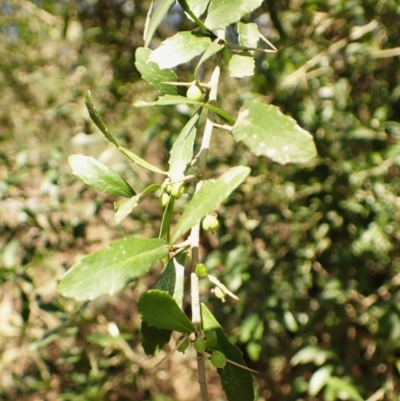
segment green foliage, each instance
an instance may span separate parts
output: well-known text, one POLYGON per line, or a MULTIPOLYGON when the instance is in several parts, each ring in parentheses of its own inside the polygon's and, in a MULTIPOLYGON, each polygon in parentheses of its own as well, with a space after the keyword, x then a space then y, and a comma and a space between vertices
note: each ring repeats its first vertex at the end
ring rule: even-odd
MULTIPOLYGON (((185 356, 173 354, 160 368, 163 375, 154 373, 140 355, 158 353, 176 334, 140 322, 135 306, 140 295, 152 287, 166 292, 186 311, 188 297, 182 298, 178 276, 188 261, 173 262, 178 240, 171 241, 171 233, 193 196, 198 178, 216 179, 235 165, 251 167, 251 173, 217 209, 220 226, 217 235, 201 234, 201 262, 242 300, 222 303, 210 294, 208 279, 201 279, 200 294, 233 343, 238 344, 245 362, 262 374, 255 374, 257 400, 287 400, 396 399, 398 394, 399 346, 398 290, 399 254, 399 155, 398 5, 396 1, 362 2, 335 1, 267 2, 230 26, 225 35, 209 29, 210 9, 224 25, 229 18, 237 19, 236 10, 217 9, 223 2, 178 1, 196 17, 190 21, 173 1, 137 2, 129 12, 129 2, 80 2, 78 9, 68 2, 8 2, 1 20, 0 77, 2 92, 0 112, 2 149, 0 153, 0 307, 2 311, 0 337, 0 398, 6 400, 52 397, 75 400, 123 399, 180 400, 177 366, 193 375, 190 348, 185 356), (56 284, 75 256, 100 249, 115 239, 133 235, 138 238, 165 238, 165 256, 116 296, 105 296, 80 306, 56 293, 56 284), (244 130, 244 140, 232 136, 240 108, 255 102, 262 107, 260 127, 253 121, 257 135, 272 135, 273 143, 280 142, 265 111, 271 107, 271 116, 282 113, 296 120, 290 139, 308 137, 297 132, 300 126, 312 133, 319 156, 301 166, 275 165, 244 130), (165 71, 149 60, 152 50, 176 32, 190 32, 194 28, 206 38, 195 59, 165 71), (94 181, 108 183, 107 168, 133 186, 137 196, 117 178, 117 187, 129 191, 112 196, 89 190, 73 176, 67 162, 68 154, 84 154, 103 164, 94 181), (214 129, 205 171, 199 171, 196 163, 208 109, 214 110, 214 129), (185 183, 190 192, 160 208, 156 198, 174 180, 185 183), (221 68, 216 102, 209 105, 209 77, 216 62, 221 68), (205 94, 201 102, 190 103, 184 95, 192 81, 200 84, 205 94), (98 107, 87 101, 94 122, 111 144, 107 147, 90 119, 82 98, 89 87, 98 107), (133 109, 131 103, 154 104, 156 92, 171 95, 162 106, 133 109), (259 34, 265 35, 280 49, 274 54, 260 54, 266 43, 259 34), (182 130, 199 113, 193 143, 182 130), (179 135, 188 150, 178 149, 179 157, 170 155, 179 135), (162 261, 165 266, 163 280, 157 282, 162 261), (173 179, 169 162, 177 163, 173 179), (23 354, 25 364, 16 363, 23 354), (253 75, 250 80, 234 78, 253 75)), ((241 14, 251 2, 232 3, 241 14)), ((206 377, 214 383, 216 370, 209 366, 206 377)), ((187 381, 186 393, 195 394, 187 381)), ((211 397, 225 399, 221 393, 211 397)))

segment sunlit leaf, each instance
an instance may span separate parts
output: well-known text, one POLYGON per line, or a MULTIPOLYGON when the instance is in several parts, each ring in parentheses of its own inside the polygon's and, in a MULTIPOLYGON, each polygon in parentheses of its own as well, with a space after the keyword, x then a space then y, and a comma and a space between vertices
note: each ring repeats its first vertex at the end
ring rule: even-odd
POLYGON ((250 56, 246 56, 234 54, 229 61, 229 66, 230 76, 235 77, 242 78, 240 77, 250 76, 254 75, 255 63, 254 58, 250 56))
POLYGON ((238 22, 245 15, 255 10, 262 4, 263 0, 228 0, 230 1, 222 0, 211 0, 208 10, 207 17, 204 24, 211 30, 219 29, 223 29, 230 24, 238 22))
POLYGON ((138 302, 138 309, 142 319, 144 321, 150 325, 159 329, 163 329, 175 331, 187 334, 194 332, 194 327, 188 318, 180 308, 172 296, 167 291, 155 290, 151 290, 142 294, 138 302))
POLYGON ((171 243, 174 243, 180 236, 184 234, 200 221, 206 214, 214 210, 226 200, 229 196, 244 180, 251 170, 248 167, 238 166, 232 168, 223 175, 217 180, 205 180, 200 190, 196 191, 183 213, 172 233, 171 243))
POLYGON ((187 3, 191 11, 198 17, 199 17, 203 14, 207 7, 210 1, 211 0, 186 0, 187 3))
POLYGON ((78 176, 84 183, 102 191, 114 195, 128 197, 135 195, 135 192, 122 177, 112 169, 103 164, 92 157, 77 154, 69 156, 68 161, 74 175, 78 176))
POLYGON ((278 107, 257 102, 246 101, 240 110, 239 115, 232 132, 234 137, 237 141, 243 141, 256 156, 264 155, 281 164, 305 162, 316 156, 316 148, 311 134, 299 127, 295 121, 290 117, 281 113, 278 107))
POLYGON ((157 262, 167 256, 169 247, 165 240, 157 239, 124 238, 124 239, 111 243, 107 248, 90 254, 84 257, 66 273, 59 284, 58 290, 64 296, 74 298, 79 301, 91 300, 101 295, 109 294, 113 295, 120 290, 130 281, 140 276, 146 272, 157 262))
POLYGON ((360 394, 354 385, 338 377, 332 376, 328 378, 326 386, 330 388, 335 391, 336 394, 341 394, 347 398, 340 398, 355 401, 363 401, 364 399, 360 394))
POLYGON ((161 69, 172 68, 178 65, 185 63, 202 54, 207 49, 211 42, 210 38, 199 34, 195 32, 178 32, 178 33, 162 42, 160 46, 151 53, 150 61, 156 63, 161 69))
POLYGON ((163 82, 175 82, 180 81, 174 71, 170 69, 161 70, 157 63, 149 61, 152 51, 149 49, 140 47, 136 50, 135 55, 135 65, 144 80, 150 84, 161 92, 172 95, 177 95, 179 91, 177 86, 166 84, 163 82))
POLYGON ((260 35, 258 27, 255 23, 247 23, 238 22, 237 26, 239 45, 247 47, 256 48, 258 44, 259 38, 260 40, 260 35))
POLYGON ((309 382, 308 395, 315 397, 325 385, 327 382, 332 373, 333 369, 333 365, 325 365, 314 372, 309 382))
POLYGON ((170 168, 168 174, 172 182, 173 181, 182 178, 188 164, 192 160, 193 154, 193 146, 196 135, 197 129, 197 123, 201 114, 196 113, 186 124, 175 141, 170 152, 170 156, 169 161, 170 168))
POLYGON ((148 107, 157 106, 174 105, 185 104, 197 106, 209 109, 223 118, 232 125, 236 121, 226 112, 210 104, 197 101, 186 98, 188 97, 178 96, 166 95, 161 97, 157 101, 153 102, 138 101, 134 103, 134 107, 148 107))
POLYGON ((162 170, 143 159, 131 151, 128 150, 123 147, 119 146, 118 149, 125 154, 128 158, 142 167, 159 174, 167 175, 168 173, 162 170))

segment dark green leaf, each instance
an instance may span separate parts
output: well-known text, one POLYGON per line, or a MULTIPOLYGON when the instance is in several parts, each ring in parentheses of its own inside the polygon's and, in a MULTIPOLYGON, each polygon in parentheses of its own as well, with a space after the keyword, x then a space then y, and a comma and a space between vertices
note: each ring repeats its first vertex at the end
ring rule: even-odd
POLYGON ((117 142, 109 131, 99 114, 95 108, 91 95, 90 91, 87 91, 86 94, 85 99, 85 103, 88 110, 90 116, 92 120, 104 135, 108 141, 109 141, 115 145, 118 146, 117 142))
POLYGON ((222 110, 210 104, 188 99, 188 98, 181 96, 166 95, 161 97, 160 97, 158 101, 152 102, 137 101, 134 104, 135 107, 149 107, 156 106, 175 105, 184 104, 193 105, 209 109, 223 118, 232 125, 236 122, 229 114, 222 110))
POLYGON ((92 157, 77 154, 69 156, 68 161, 74 175, 78 176, 85 184, 92 186, 106 193, 107 193, 119 196, 130 197, 136 194, 135 192, 123 178, 112 169, 101 163, 92 157))
POLYGON ((238 22, 245 15, 255 10, 262 4, 263 0, 228 0, 230 1, 222 0, 211 0, 208 10, 208 12, 205 24, 210 30, 223 29, 230 24, 238 22))
POLYGON ((226 200, 229 196, 244 180, 250 172, 249 167, 237 166, 228 171, 217 180, 205 180, 200 190, 196 191, 183 213, 173 231, 171 242, 174 243, 180 236, 184 234, 200 221, 206 214, 214 210, 226 200))
POLYGON ((153 326, 159 329, 163 329, 175 331, 187 334, 194 332, 194 327, 188 318, 180 308, 172 296, 167 291, 151 290, 141 295, 138 304, 138 309, 143 321, 147 322, 151 326, 153 326))
POLYGON ((208 47, 211 42, 210 38, 194 32, 179 32, 173 36, 165 40, 157 49, 153 51, 150 57, 150 61, 156 63, 161 69, 172 68, 178 65, 185 63, 202 54, 208 47))
POLYGON ((143 79, 161 92, 172 95, 177 95, 179 91, 177 86, 162 83, 165 82, 175 82, 179 81, 178 77, 173 70, 169 69, 161 70, 157 64, 153 62, 149 61, 150 56, 152 52, 150 49, 144 48, 137 48, 135 55, 135 65, 140 73, 143 79))
POLYGON ((305 162, 316 156, 316 148, 312 136, 306 131, 299 127, 295 121, 290 117, 282 114, 277 106, 263 104, 263 103, 247 101, 240 110, 239 115, 232 132, 234 137, 237 141, 243 141, 256 156, 264 155, 281 164, 292 163, 305 162))
POLYGON ((92 300, 98 296, 107 294, 112 295, 123 288, 129 281, 140 276, 149 270, 155 263, 168 255, 168 245, 166 241, 161 239, 152 239, 124 238, 124 239, 111 243, 107 248, 90 254, 86 256, 66 273, 59 284, 58 290, 64 296, 74 298, 79 301, 92 300))
MULTIPOLYGON (((228 363, 227 364, 224 369, 218 369, 218 372, 221 378, 221 383, 229 401, 250 401, 254 400, 253 378, 250 372, 239 368, 228 363)), ((203 303, 201 306, 202 321, 203 329, 206 333, 211 330, 215 330, 217 334, 217 347, 226 357, 228 359, 241 365, 246 366, 240 351, 235 345, 230 342, 216 319, 203 303)))
POLYGON ((144 321, 142 321, 141 328, 141 332, 143 337, 142 341, 142 345, 146 355, 155 355, 169 342, 172 331, 163 329, 157 329, 156 327, 150 326, 144 321))

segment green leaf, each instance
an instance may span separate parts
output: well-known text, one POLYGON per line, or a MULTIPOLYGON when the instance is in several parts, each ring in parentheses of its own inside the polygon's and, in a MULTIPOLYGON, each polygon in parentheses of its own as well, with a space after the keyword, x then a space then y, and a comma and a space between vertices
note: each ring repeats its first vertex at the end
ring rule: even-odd
POLYGON ((144 35, 143 40, 144 38, 145 47, 149 47, 148 46, 150 42, 153 37, 154 33, 162 21, 169 11, 171 7, 175 2, 175 0, 164 0, 159 2, 157 7, 153 13, 154 0, 152 3, 148 13, 145 26, 144 35))
POLYGON ((181 252, 170 259, 155 285, 155 289, 166 291, 171 295, 179 307, 182 308, 183 303, 184 285, 184 272, 185 270, 184 266, 186 258, 186 252, 181 252))
POLYGON ((149 61, 150 56, 152 52, 150 49, 140 47, 136 50, 135 57, 135 65, 144 80, 157 89, 161 92, 166 93, 172 95, 177 95, 179 91, 177 86, 169 85, 162 82, 175 82, 179 81, 177 76, 173 70, 169 69, 161 70, 157 64, 153 62, 149 61))
POLYGON ((114 195, 128 197, 135 195, 135 192, 123 178, 112 169, 103 164, 92 157, 77 154, 69 156, 68 161, 74 175, 78 176, 84 183, 102 191, 114 195))
POLYGON ((323 365, 326 361, 334 356, 333 352, 325 349, 314 346, 306 346, 296 353, 292 358, 290 362, 293 367, 299 364, 315 363, 317 365, 323 365))
POLYGON ((189 334, 195 331, 194 327, 188 318, 180 308, 172 296, 167 291, 153 290, 143 293, 138 302, 138 309, 142 319, 146 323, 159 329, 165 329, 180 332, 185 334, 189 334))
POLYGON ((246 56, 234 54, 229 61, 229 69, 231 77, 235 77, 242 78, 240 77, 250 76, 254 75, 255 63, 254 58, 250 56, 246 56))
POLYGON ((325 365, 313 373, 309 382, 308 395, 314 397, 318 394, 323 387, 324 387, 332 373, 333 369, 333 365, 325 365))
POLYGON ((117 210, 114 217, 115 223, 118 224, 126 217, 131 213, 134 208, 138 206, 138 204, 150 194, 158 190, 162 186, 158 184, 152 184, 146 188, 143 192, 129 199, 120 205, 117 210))
POLYGON ((243 141, 256 156, 263 155, 281 164, 292 163, 305 162, 316 156, 316 148, 311 134, 299 127, 295 121, 291 117, 283 115, 280 111, 278 107, 257 102, 246 101, 240 110, 239 115, 232 132, 234 137, 237 141, 243 141))
POLYGON ((203 186, 195 193, 189 203, 186 207, 182 215, 174 229, 172 235, 171 243, 174 243, 180 236, 184 234, 200 221, 206 214, 214 210, 226 200, 229 196, 244 180, 251 170, 248 167, 238 166, 232 168, 223 175, 217 180, 207 180, 203 182, 203 186))
POLYGON ((168 255, 169 248, 167 241, 160 239, 152 239, 124 238, 124 239, 111 243, 107 248, 90 254, 84 257, 67 271, 59 284, 58 291, 64 296, 74 298, 79 301, 92 300, 98 296, 107 294, 112 295, 123 288, 128 282, 140 276, 149 270, 154 264, 168 255))
POLYGON ((186 0, 187 4, 192 12, 198 17, 199 17, 203 14, 207 7, 210 1, 211 0, 186 0))
POLYGON ((130 151, 123 147, 119 146, 118 149, 127 156, 130 160, 147 169, 156 173, 160 174, 167 175, 168 173, 162 170, 143 159, 138 156, 134 153, 130 151))
POLYGON ((222 110, 210 104, 188 99, 187 97, 179 96, 166 95, 161 97, 155 102, 150 102, 138 101, 134 103, 134 107, 148 107, 157 106, 174 105, 185 104, 197 106, 208 109, 217 114, 223 118, 231 124, 235 124, 235 120, 229 114, 222 110))
POLYGON ((118 146, 117 142, 109 131, 99 114, 95 108, 91 95, 90 91, 87 91, 85 97, 85 103, 88 110, 90 116, 92 120, 95 124, 100 130, 103 133, 107 140, 117 146, 118 146))
POLYGON ((239 45, 252 48, 256 48, 258 44, 260 37, 260 35, 258 27, 255 23, 247 23, 247 24, 240 22, 238 22, 237 26, 239 45))
POLYGON ((200 115, 199 113, 196 113, 186 124, 175 141, 170 152, 169 162, 170 167, 168 175, 172 181, 178 180, 182 178, 186 169, 186 166, 191 162, 193 155, 193 146, 196 135, 197 129, 197 125, 200 115))
POLYGON ((174 213, 173 214, 173 210, 175 199, 175 197, 171 196, 170 197, 168 203, 164 211, 161 224, 160 229, 159 237, 169 241, 170 230, 172 217, 174 213))
POLYGON ((142 345, 146 355, 154 355, 158 353, 170 340, 172 330, 158 329, 156 327, 150 326, 144 321, 142 321, 141 328, 141 332, 143 337, 142 341, 142 345))
POLYGON ((222 0, 211 0, 208 10, 208 12, 205 24, 210 30, 223 29, 230 24, 238 22, 245 15, 255 10, 262 4, 263 0, 228 0, 230 1, 222 0))
POLYGON ((211 41, 209 37, 204 36, 195 32, 185 31, 187 32, 180 32, 162 42, 160 46, 155 50, 152 53, 150 57, 150 61, 154 62, 162 69, 171 68, 189 61, 203 53, 208 47, 211 41))
POLYGON ((338 377, 329 377, 327 381, 327 387, 329 387, 337 394, 341 394, 345 393, 346 397, 345 399, 349 400, 358 401, 363 401, 364 398, 360 395, 357 389, 350 383, 338 377))
POLYGON ((198 75, 198 71, 200 67, 205 61, 224 48, 224 45, 218 44, 219 39, 215 39, 209 46, 205 52, 203 54, 194 72, 194 76, 197 77, 198 75))
MULTIPOLYGON (((224 369, 218 369, 218 372, 221 378, 221 383, 229 401, 251 401, 255 398, 253 386, 253 379, 250 372, 239 368, 228 363, 227 364, 224 369)), ((226 358, 241 365, 246 366, 240 350, 235 345, 230 342, 215 318, 205 305, 201 304, 202 323, 204 332, 215 330, 217 334, 217 348, 225 354, 226 358)))

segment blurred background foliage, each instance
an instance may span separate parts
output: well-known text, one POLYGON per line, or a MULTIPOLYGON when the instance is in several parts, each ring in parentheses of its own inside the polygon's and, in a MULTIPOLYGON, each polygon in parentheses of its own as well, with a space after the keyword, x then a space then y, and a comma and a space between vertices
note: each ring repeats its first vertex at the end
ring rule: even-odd
MULTIPOLYGON (((220 105, 234 115, 244 100, 262 94, 266 102, 276 104, 313 134, 320 156, 305 166, 282 166, 254 156, 225 133, 216 130, 210 160, 210 177, 230 165, 243 164, 252 167, 252 175, 218 212, 222 223, 218 234, 204 236, 202 253, 207 267, 242 298, 239 305, 214 299, 206 282, 202 288, 203 298, 211 307, 232 340, 239 344, 250 366, 261 373, 256 376, 258 400, 399 400, 400 384, 400 6, 397 0, 268 0, 250 18, 280 50, 275 54, 257 55, 257 75, 247 81, 222 76, 220 105)), ((56 284, 64 272, 85 253, 101 248, 110 240, 129 234, 156 236, 161 211, 151 199, 118 227, 113 223, 113 197, 91 190, 72 176, 66 161, 71 152, 92 155, 121 173, 136 189, 160 179, 130 165, 104 140, 89 120, 82 98, 89 88, 105 121, 123 143, 161 167, 166 165, 172 141, 188 117, 186 108, 134 110, 132 101, 153 99, 158 95, 141 79, 134 65, 134 51, 140 45, 149 1, 102 0, 39 1, 3 0, 0 5, 0 234, 0 399, 5 400, 111 400, 193 401, 197 399, 196 367, 192 352, 176 355, 155 369, 156 360, 146 358, 140 345, 140 322, 134 305, 139 294, 154 283, 161 266, 116 296, 78 305, 57 295, 56 284)), ((176 31, 193 27, 176 6, 157 31, 154 46, 176 31)), ((211 399, 223 400, 217 376, 209 368, 211 399)), ((182 80, 191 81, 192 66, 184 65, 177 72, 182 80)), ((209 72, 206 65, 202 73, 206 80, 209 72)))

